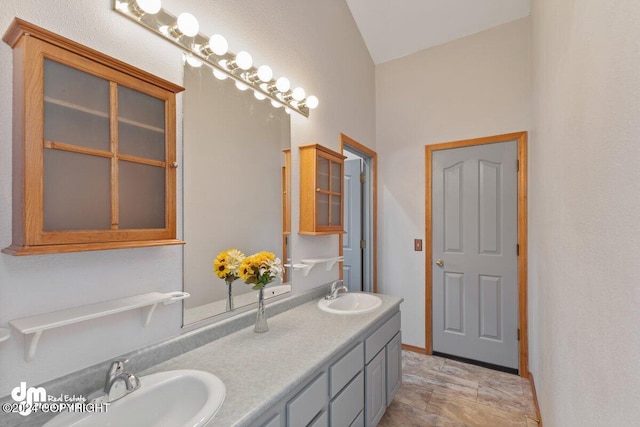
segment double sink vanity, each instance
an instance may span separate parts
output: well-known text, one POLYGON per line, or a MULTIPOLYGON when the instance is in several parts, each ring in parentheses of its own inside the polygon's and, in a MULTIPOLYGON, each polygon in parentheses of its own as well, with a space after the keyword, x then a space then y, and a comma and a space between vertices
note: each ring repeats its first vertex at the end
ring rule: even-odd
MULTIPOLYGON (((65 413, 50 420, 46 427, 66 426, 115 425, 123 418, 138 425, 205 426, 263 426, 267 427, 330 426, 376 426, 401 384, 401 341, 399 304, 403 301, 397 297, 359 293, 345 293, 332 300, 320 298, 316 289, 299 304, 269 318, 269 332, 262 334, 255 334, 252 327, 245 327, 139 372, 140 388, 111 403, 106 414, 65 413)), ((186 339, 199 340, 198 330, 186 339)))

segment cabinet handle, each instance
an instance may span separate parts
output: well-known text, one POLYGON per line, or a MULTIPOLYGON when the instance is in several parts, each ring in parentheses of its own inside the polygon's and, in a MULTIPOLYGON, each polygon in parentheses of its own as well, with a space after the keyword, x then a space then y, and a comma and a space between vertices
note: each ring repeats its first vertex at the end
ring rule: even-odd
POLYGON ((179 164, 176 162, 172 162, 170 165, 170 167, 176 169, 174 168, 178 168, 179 164))
POLYGON ((316 192, 319 192, 320 190, 319 186, 317 189, 316 187, 316 192))

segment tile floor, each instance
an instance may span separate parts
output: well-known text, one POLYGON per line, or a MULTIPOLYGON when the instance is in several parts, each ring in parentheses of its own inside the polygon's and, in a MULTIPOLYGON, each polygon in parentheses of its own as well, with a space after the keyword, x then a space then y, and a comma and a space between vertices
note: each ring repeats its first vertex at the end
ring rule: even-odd
POLYGON ((535 409, 529 380, 513 375, 439 357, 420 354, 402 350, 403 384, 379 424, 380 427, 452 427, 483 426, 500 427, 504 426, 537 427, 535 409))

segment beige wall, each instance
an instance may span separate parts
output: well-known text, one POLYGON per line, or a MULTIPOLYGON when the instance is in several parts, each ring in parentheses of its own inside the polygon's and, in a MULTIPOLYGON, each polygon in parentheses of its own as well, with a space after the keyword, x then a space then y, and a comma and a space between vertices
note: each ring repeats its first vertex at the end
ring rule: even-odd
MULTIPOLYGON (((319 98, 321 104, 308 118, 292 116, 292 228, 296 229, 298 222, 297 194, 299 185, 297 145, 317 142, 334 149, 339 148, 339 133, 343 132, 368 145, 375 146, 374 66, 345 2, 340 0, 310 2, 271 0, 240 2, 232 0, 163 0, 163 6, 174 13, 189 11, 198 16, 203 33, 219 32, 227 37, 232 51, 249 50, 257 64, 268 63, 277 75, 284 75, 319 98)), ((154 291, 165 292, 182 289, 182 247, 170 247, 24 257, 0 256, 0 327, 6 327, 12 319, 154 291)), ((4 396, 21 381, 33 385, 112 358, 118 355, 179 334, 182 322, 180 304, 157 308, 150 326, 143 328, 139 310, 44 333, 35 358, 30 364, 23 361, 23 338, 14 332, 10 341, 0 343, 0 396, 4 396)), ((174 82, 182 83, 181 51, 113 11, 113 1, 49 0, 0 1, 0 32, 5 30, 15 15, 174 82)), ((12 65, 11 48, 0 42, 0 222, 0 247, 7 247, 11 241, 11 169, 12 65)), ((293 259, 338 255, 337 237, 301 237, 293 234, 293 259)), ((330 271, 316 268, 306 278, 296 272, 293 278, 295 293, 306 290, 339 277, 337 267, 330 271)), ((182 198, 182 179, 178 182, 179 206, 182 198)), ((180 96, 178 103, 178 123, 182 113, 180 96)), ((181 156, 181 128, 178 137, 181 156)))
POLYGON ((640 417, 640 369, 640 261, 640 95, 640 3, 635 0, 614 1, 532 0, 532 50, 533 102, 530 141, 530 328, 530 367, 535 379, 545 427, 584 426, 636 426, 640 417))
POLYGON ((376 66, 376 132, 380 163, 379 170, 379 289, 384 293, 400 295, 406 299, 402 307, 403 343, 424 348, 425 340, 424 278, 425 274, 424 252, 413 251, 413 238, 424 239, 425 208, 424 146, 428 144, 528 130, 530 113, 529 19, 525 18, 440 46, 376 66))

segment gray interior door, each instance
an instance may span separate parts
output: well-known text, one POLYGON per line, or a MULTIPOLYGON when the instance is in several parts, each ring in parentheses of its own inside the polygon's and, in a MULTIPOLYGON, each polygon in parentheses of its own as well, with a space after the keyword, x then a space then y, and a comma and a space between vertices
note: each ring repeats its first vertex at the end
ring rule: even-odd
POLYGON ((433 351, 461 357, 514 369, 518 369, 517 195, 517 141, 506 142, 435 151, 432 157, 432 251, 433 351))
POLYGON ((343 276, 344 284, 348 287, 349 291, 362 291, 362 252, 360 244, 362 237, 362 188, 360 180, 361 166, 361 159, 354 159, 352 160, 346 160, 344 164, 345 177, 344 182, 344 225, 345 233, 343 237, 343 253, 344 257, 343 268, 343 276))

